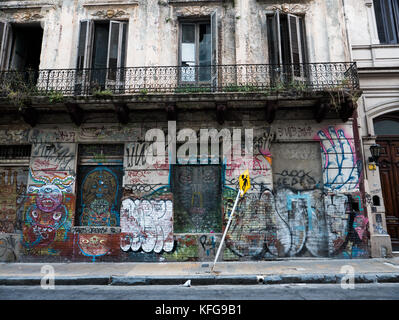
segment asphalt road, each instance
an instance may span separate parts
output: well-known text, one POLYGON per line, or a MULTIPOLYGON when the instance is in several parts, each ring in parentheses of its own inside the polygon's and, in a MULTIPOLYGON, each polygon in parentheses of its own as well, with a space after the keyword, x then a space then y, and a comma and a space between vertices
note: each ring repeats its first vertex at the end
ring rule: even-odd
POLYGON ((354 289, 342 289, 339 284, 319 284, 253 285, 219 285, 186 287, 179 285, 113 286, 57 286, 53 289, 44 290, 39 286, 0 286, 0 300, 119 300, 225 300, 399 300, 399 283, 385 283, 383 284, 356 284, 354 289))

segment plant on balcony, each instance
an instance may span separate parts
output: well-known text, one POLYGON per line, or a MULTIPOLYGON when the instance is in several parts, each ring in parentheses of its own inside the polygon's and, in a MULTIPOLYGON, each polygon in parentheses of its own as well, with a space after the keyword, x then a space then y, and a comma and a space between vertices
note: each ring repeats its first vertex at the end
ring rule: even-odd
POLYGON ((31 97, 38 95, 39 91, 36 86, 35 75, 30 71, 22 73, 16 72, 8 72, 4 74, 1 80, 1 96, 7 97, 10 102, 11 103, 21 109, 31 103, 31 97))
POLYGON ((92 94, 95 98, 102 99, 107 99, 112 97, 113 96, 113 92, 111 90, 107 89, 102 90, 98 89, 92 92, 92 94))
POLYGON ((333 106, 337 113, 339 113, 346 99, 350 99, 351 101, 355 103, 357 101, 361 94, 360 92, 355 90, 351 89, 351 87, 349 79, 343 79, 340 83, 334 86, 328 87, 326 88, 326 92, 328 93, 330 97, 331 105, 333 106))
POLYGON ((64 100, 64 96, 62 92, 54 90, 51 90, 51 91, 47 93, 48 98, 50 103, 62 103, 64 100))
POLYGON ((229 85, 231 86, 227 86, 223 87, 222 91, 225 92, 258 92, 262 90, 258 87, 260 86, 252 85, 229 85))
POLYGON ((182 86, 180 86, 175 89, 175 93, 207 93, 212 92, 211 88, 207 87, 201 87, 188 85, 182 86))

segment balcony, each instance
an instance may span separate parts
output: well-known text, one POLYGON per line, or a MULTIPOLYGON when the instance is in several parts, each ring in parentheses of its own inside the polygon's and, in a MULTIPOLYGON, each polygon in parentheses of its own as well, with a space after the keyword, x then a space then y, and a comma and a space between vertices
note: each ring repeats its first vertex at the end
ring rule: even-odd
MULTIPOLYGON (((83 104, 103 103, 107 101, 114 101, 126 111, 135 103, 166 103, 201 102, 227 103, 231 101, 237 102, 262 101, 268 105, 265 107, 274 111, 283 100, 285 105, 302 106, 307 105, 324 105, 339 107, 344 103, 355 102, 360 93, 357 68, 355 63, 311 63, 307 64, 285 65, 256 64, 250 65, 182 66, 135 67, 111 69, 53 69, 34 71, 4 71, 0 73, 0 88, 1 105, 7 104, 6 100, 19 104, 43 104, 54 105, 63 102, 81 109, 83 104)), ((316 119, 322 119, 327 110, 320 111, 318 106, 316 119)), ((325 106, 321 109, 330 109, 325 106)))

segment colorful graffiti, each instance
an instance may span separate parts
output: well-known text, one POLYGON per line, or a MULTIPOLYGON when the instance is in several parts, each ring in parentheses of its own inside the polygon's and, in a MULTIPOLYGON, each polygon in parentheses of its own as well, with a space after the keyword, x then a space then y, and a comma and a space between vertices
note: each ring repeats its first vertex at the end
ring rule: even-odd
POLYGON ((122 200, 121 215, 121 247, 124 252, 130 249, 137 252, 141 249, 145 252, 154 252, 158 253, 162 251, 169 252, 173 249, 174 244, 173 235, 173 205, 171 200, 167 198, 155 200, 153 199, 129 199, 122 200))
POLYGON ((42 254, 51 253, 55 253, 59 252, 56 247, 61 243, 67 240, 72 224, 72 217, 74 210, 75 199, 74 195, 70 193, 70 188, 60 184, 53 184, 49 183, 42 186, 29 186, 28 191, 28 199, 25 205, 25 214, 23 232, 23 245, 28 249, 38 249, 42 254))
POLYGON ((79 196, 79 217, 80 225, 87 226, 119 226, 119 202, 121 191, 122 167, 116 166, 109 167, 103 166, 94 167, 88 166, 81 166, 79 169, 79 177, 82 177, 79 184, 80 189, 79 196))
MULTIPOLYGON (((237 208, 237 215, 228 233, 226 244, 227 248, 233 255, 225 253, 225 257, 259 259, 277 257, 312 256, 317 257, 337 256, 346 257, 368 257, 368 221, 363 215, 348 208, 350 201, 346 195, 339 195, 331 205, 331 196, 326 196, 319 190, 295 192, 289 189, 280 189, 274 192, 267 190, 260 194, 256 193, 248 194, 239 204, 237 208)), ((224 193, 226 199, 232 199, 227 195, 233 191, 229 190, 224 193)))
POLYGON ((317 134, 316 140, 320 141, 322 152, 324 186, 327 190, 344 192, 357 189, 362 170, 362 164, 361 160, 357 160, 356 154, 352 139, 346 135, 343 129, 337 128, 331 126, 326 129, 320 130, 317 134))
POLYGON ((21 230, 21 224, 23 213, 23 204, 25 196, 28 176, 28 171, 24 168, 9 167, 9 168, 0 169, 0 232, 9 233, 13 233, 17 230, 21 230))
MULTIPOLYGON (((83 256, 90 257, 93 262, 102 257, 110 255, 114 257, 119 255, 119 234, 80 234, 75 234, 75 243, 80 252, 83 256)), ((79 257, 75 252, 75 258, 78 259, 79 257)))

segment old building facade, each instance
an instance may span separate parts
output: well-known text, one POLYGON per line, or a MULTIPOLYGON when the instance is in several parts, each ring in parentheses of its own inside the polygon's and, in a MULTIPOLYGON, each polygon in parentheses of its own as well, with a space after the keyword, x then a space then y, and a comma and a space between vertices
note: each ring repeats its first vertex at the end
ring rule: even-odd
POLYGON ((399 1, 395 0, 384 1, 380 0, 367 0, 363 1, 346 1, 345 8, 352 51, 352 58, 357 64, 359 72, 360 86, 363 94, 358 101, 359 131, 364 155, 365 167, 366 194, 369 200, 372 213, 369 227, 374 229, 372 233, 373 240, 376 244, 375 249, 399 251, 399 191, 398 187, 399 171, 399 146, 398 142, 399 134, 399 122, 398 118, 399 96, 399 1), (370 147, 376 143, 381 146, 381 153, 378 162, 378 166, 370 166, 370 147))
POLYGON ((250 170, 251 188, 238 204, 236 216, 228 232, 221 259, 225 261, 256 260, 290 257, 313 257, 364 258, 381 255, 380 244, 374 241, 375 229, 369 228, 369 221, 375 218, 367 201, 364 154, 358 129, 356 102, 361 94, 356 64, 351 62, 351 45, 348 37, 344 2, 335 0, 304 0, 293 2, 261 0, 223 0, 55 1, 26 1, 0 2, 1 75, 0 164, 0 260, 8 261, 211 261, 214 257, 238 190, 237 178, 245 169, 250 170))

